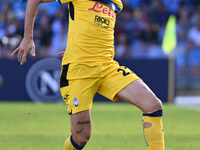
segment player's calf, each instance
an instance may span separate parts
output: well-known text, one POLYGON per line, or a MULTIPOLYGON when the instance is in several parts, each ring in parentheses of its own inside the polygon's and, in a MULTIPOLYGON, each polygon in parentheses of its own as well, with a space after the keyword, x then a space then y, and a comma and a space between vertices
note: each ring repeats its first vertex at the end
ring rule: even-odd
POLYGON ((71 123, 71 128, 72 136, 66 140, 64 147, 64 150, 79 150, 83 149, 83 148, 87 143, 88 142, 91 135, 92 124, 91 119, 91 115, 90 110, 87 110, 85 111, 70 115, 71 123))
POLYGON ((81 130, 78 130, 74 132, 73 130, 72 135, 72 136, 66 140, 65 144, 64 145, 64 150, 82 150, 89 140, 91 135, 91 132, 87 132, 87 128, 85 131, 84 128, 81 128, 81 130))
POLYGON ((91 135, 89 134, 91 133, 81 133, 83 134, 78 134, 76 138, 77 139, 77 143, 76 141, 77 145, 78 145, 82 147, 84 147, 87 143, 89 140, 91 135))

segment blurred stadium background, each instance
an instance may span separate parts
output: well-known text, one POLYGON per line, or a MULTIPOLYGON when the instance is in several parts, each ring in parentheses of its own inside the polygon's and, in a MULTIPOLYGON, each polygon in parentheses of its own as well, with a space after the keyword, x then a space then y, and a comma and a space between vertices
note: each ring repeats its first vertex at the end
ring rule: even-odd
MULTIPOLYGON (((141 77, 152 89, 165 104, 165 115, 164 119, 167 150, 174 150, 180 149, 189 150, 195 150, 199 149, 200 130, 199 129, 199 114, 200 107, 195 104, 200 104, 200 0, 122 0, 124 4, 124 9, 117 17, 118 19, 116 24, 115 35, 116 59, 122 64, 130 68, 141 77), (175 15, 177 19, 176 27, 177 43, 171 62, 169 56, 164 53, 162 47, 162 42, 166 24, 168 19, 171 14, 175 15), (178 107, 174 104, 184 104, 184 107, 178 107)), ((11 56, 11 52, 18 46, 23 36, 24 20, 26 0, 2 0, 0 3, 0 120, 0 149, 6 150, 13 149, 18 150, 47 149, 49 150, 62 149, 63 142, 69 133, 69 127, 66 121, 66 106, 53 104, 37 105, 28 102, 58 101, 62 102, 59 92, 59 85, 58 83, 61 59, 56 53, 65 50, 67 39, 68 18, 67 5, 61 5, 56 2, 45 4, 41 4, 36 19, 34 37, 36 48, 36 57, 34 58, 29 56, 28 61, 25 65, 20 66, 17 61, 16 56, 11 56)), ((87 149, 92 150, 112 149, 119 150, 133 148, 139 150, 145 149, 144 141, 142 135, 141 118, 139 110, 123 103, 112 105, 101 103, 94 103, 94 110, 93 114, 94 122, 94 129, 93 136, 87 149), (125 123, 128 119, 130 123, 125 123), (115 126, 112 125, 114 120, 115 126)), ((106 99, 97 95, 94 100, 102 101, 106 99)))
MULTIPOLYGON (((200 72, 200 4, 199 0, 136 0, 132 1, 128 0, 123 0, 124 4, 124 11, 118 15, 118 19, 116 24, 115 37, 116 56, 115 57, 119 62, 131 68, 135 72, 142 77, 162 100, 165 101, 169 100, 168 89, 174 92, 178 103, 200 103, 200 72), (175 49, 175 70, 168 70, 168 56, 164 54, 161 45, 166 23, 171 14, 175 15, 177 19, 176 29, 177 33, 177 45, 175 49), (174 74, 176 78, 170 77, 169 79, 173 81, 175 85, 168 87, 168 74, 174 74)), ((23 83, 21 89, 25 88, 25 81, 29 68, 36 62, 41 59, 48 57, 58 58, 57 53, 65 50, 67 39, 68 18, 67 7, 56 2, 45 4, 41 4, 36 20, 35 26, 34 39, 36 46, 36 58, 29 58, 28 63, 24 68, 17 66, 16 57, 9 54, 18 46, 23 36, 24 20, 26 0, 21 0, 17 1, 11 0, 0 1, 0 81, 2 85, 0 89, 0 99, 5 100, 23 100, 32 99, 25 89, 20 96, 20 88, 15 88, 18 84, 23 83), (16 94, 11 95, 7 92, 9 89, 13 91, 17 89, 19 90, 16 94), (16 75, 15 80, 11 77, 11 73, 16 75)), ((39 86, 44 93, 48 92, 52 93, 51 89, 52 84, 42 80, 39 86)), ((53 75, 51 74, 47 77, 54 78, 58 78, 58 72, 53 75)))

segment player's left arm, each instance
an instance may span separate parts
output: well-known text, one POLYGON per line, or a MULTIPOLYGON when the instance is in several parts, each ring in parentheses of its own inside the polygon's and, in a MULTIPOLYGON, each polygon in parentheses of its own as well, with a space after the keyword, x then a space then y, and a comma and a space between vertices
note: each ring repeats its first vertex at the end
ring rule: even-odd
POLYGON ((30 50, 33 57, 34 55, 35 57, 35 47, 33 39, 33 30, 35 18, 40 3, 44 3, 56 1, 57 0, 28 0, 26 11, 25 20, 25 22, 24 37, 19 47, 13 51, 12 55, 14 55, 18 53, 18 60, 22 66, 26 62, 26 58, 30 50))

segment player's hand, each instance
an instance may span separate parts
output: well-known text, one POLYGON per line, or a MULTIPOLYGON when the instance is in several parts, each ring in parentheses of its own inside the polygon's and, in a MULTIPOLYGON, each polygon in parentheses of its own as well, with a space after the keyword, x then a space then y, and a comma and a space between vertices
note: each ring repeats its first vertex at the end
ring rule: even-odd
POLYGON ((32 39, 28 39, 24 38, 21 43, 19 47, 13 51, 12 55, 16 55, 14 54, 18 53, 18 63, 19 61, 22 66, 24 63, 26 63, 26 58, 29 52, 30 51, 31 51, 31 55, 34 56, 35 56, 35 45, 33 40, 32 39))
POLYGON ((59 52, 58 55, 62 56, 63 58, 65 51, 61 51, 63 52, 59 52))

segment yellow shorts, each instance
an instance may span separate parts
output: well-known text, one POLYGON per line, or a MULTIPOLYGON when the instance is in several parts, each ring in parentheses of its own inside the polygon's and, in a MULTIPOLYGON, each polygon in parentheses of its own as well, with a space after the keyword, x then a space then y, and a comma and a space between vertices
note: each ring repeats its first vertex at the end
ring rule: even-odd
POLYGON ((62 70, 60 80, 60 88, 61 94, 66 104, 68 104, 68 110, 69 114, 73 114, 90 109, 91 109, 93 101, 94 96, 97 92, 102 95, 113 101, 118 100, 115 96, 116 94, 129 84, 135 80, 140 78, 129 69, 123 66, 119 66, 119 64, 115 61, 110 61, 108 62, 101 62, 93 63, 95 62, 81 63, 73 63, 62 66, 62 70))

